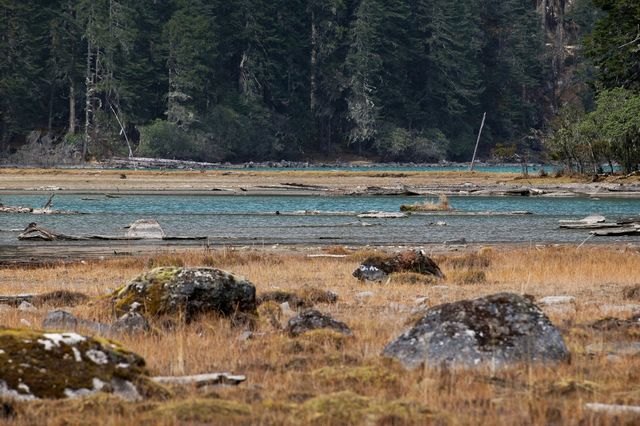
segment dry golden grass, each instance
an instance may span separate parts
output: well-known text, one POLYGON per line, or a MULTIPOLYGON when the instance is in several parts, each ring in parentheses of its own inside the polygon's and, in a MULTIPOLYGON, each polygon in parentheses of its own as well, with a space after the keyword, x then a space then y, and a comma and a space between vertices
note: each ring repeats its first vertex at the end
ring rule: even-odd
MULTIPOLYGON (((0 269, 0 294, 37 293, 62 289, 81 291, 96 297, 104 295, 150 267, 167 264, 216 266, 243 275, 256 284, 258 293, 275 290, 297 291, 306 285, 337 292, 338 303, 317 305, 319 309, 350 325, 355 338, 324 331, 312 332, 295 339, 282 335, 270 321, 259 321, 253 338, 242 342, 238 338, 244 329, 232 327, 227 320, 212 317, 155 334, 121 337, 122 344, 146 358, 151 374, 189 374, 217 371, 230 371, 247 375, 247 382, 237 387, 200 390, 175 388, 169 401, 153 400, 140 403, 127 403, 104 394, 78 400, 11 403, 17 413, 12 424, 274 424, 448 424, 563 425, 630 424, 639 419, 597 416, 584 410, 584 402, 640 404, 640 357, 627 356, 609 360, 604 356, 589 356, 585 351, 586 344, 638 340, 637 331, 599 331, 578 326, 607 316, 628 317, 630 312, 615 312, 615 307, 634 303, 623 298, 623 288, 637 284, 640 271, 640 252, 622 246, 584 246, 578 250, 574 247, 492 248, 464 255, 442 254, 435 255, 448 279, 432 284, 409 280, 390 280, 385 284, 362 284, 350 275, 363 253, 333 248, 332 252, 351 253, 347 258, 308 258, 292 252, 280 254, 258 251, 199 251, 154 257, 129 258, 27 269, 19 268, 0 269), (429 368, 410 372, 379 356, 384 345, 405 329, 412 310, 421 304, 430 306, 502 291, 526 293, 538 298, 550 295, 574 295, 577 301, 565 309, 545 308, 552 321, 560 328, 573 356, 570 364, 551 366, 519 366, 500 371, 443 371, 429 368), (465 284, 455 278, 470 271, 482 271, 485 281, 465 284), (366 290, 375 293, 364 299, 357 294, 366 290)), ((30 313, 8 308, 0 310, 1 324, 8 327, 23 327, 23 319, 37 327, 48 310, 46 306, 30 313)), ((105 301, 69 309, 83 318, 110 321, 110 313, 105 301)))

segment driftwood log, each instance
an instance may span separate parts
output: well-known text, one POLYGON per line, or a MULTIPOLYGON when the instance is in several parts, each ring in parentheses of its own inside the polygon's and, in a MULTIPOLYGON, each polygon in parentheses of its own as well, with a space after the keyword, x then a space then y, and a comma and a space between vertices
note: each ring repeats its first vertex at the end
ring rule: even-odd
MULTIPOLYGON (((76 236, 59 233, 40 226, 32 222, 18 235, 18 240, 52 241, 79 241, 96 240, 119 241, 134 241, 148 239, 140 236, 119 236, 97 235, 76 236)), ((208 238, 205 236, 165 236, 160 239, 163 240, 174 241, 187 240, 203 240, 208 238)))
POLYGON ((160 384, 179 385, 193 385, 197 387, 200 387, 212 385, 237 385, 246 380, 246 376, 242 375, 232 375, 229 373, 211 373, 207 374, 203 374, 187 376, 160 376, 152 377, 152 380, 160 384))

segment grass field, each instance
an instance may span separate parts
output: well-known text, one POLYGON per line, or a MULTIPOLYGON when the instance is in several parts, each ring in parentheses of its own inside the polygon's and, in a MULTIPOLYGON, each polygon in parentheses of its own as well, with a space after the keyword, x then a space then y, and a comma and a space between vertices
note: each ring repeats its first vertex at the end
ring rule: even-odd
MULTIPOLYGON (((268 320, 259 320, 252 339, 244 341, 237 339, 245 329, 231 326, 227 320, 211 317, 171 329, 140 336, 121 336, 121 343, 144 357, 153 375, 189 374, 224 371, 247 375, 247 381, 236 387, 216 387, 205 389, 173 388, 170 399, 128 403, 104 394, 70 401, 6 402, 17 412, 11 424, 344 424, 389 425, 420 424, 464 425, 468 424, 543 425, 635 424, 639 418, 594 414, 584 409, 585 402, 640 404, 640 356, 624 355, 616 357, 587 353, 587 345, 637 341, 640 328, 600 331, 582 326, 607 316, 628 318, 640 302, 623 298, 623 289, 639 283, 640 253, 636 248, 621 246, 545 247, 516 248, 496 247, 469 253, 434 255, 447 278, 433 285, 409 275, 394 276, 385 284, 361 284, 350 274, 368 252, 335 247, 324 249, 329 253, 348 254, 345 258, 309 258, 302 254, 258 251, 210 250, 42 267, 0 269, 0 294, 38 293, 61 289, 80 291, 96 298, 91 304, 69 309, 82 318, 110 322, 110 307, 100 298, 142 272, 159 265, 215 266, 245 276, 256 285, 258 294, 275 289, 297 291, 306 285, 333 291, 340 296, 336 305, 320 304, 315 307, 350 325, 355 337, 348 337, 325 331, 313 332, 294 339, 275 329, 268 320), (396 363, 378 356, 385 345, 415 321, 419 308, 504 291, 532 294, 537 299, 550 295, 574 295, 575 303, 543 309, 560 329, 572 355, 571 363, 552 366, 518 366, 500 371, 424 369, 406 372, 396 363), (358 294, 366 290, 374 293, 367 298, 358 294)), ((31 313, 7 307, 0 310, 1 325, 22 328, 27 320, 36 329, 50 307, 44 306, 31 313)))

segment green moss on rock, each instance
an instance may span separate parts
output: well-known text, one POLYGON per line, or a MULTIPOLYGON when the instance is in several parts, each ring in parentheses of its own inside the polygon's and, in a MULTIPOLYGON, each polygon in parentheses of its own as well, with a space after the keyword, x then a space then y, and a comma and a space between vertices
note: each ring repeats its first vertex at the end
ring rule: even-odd
POLYGON ((199 268, 161 267, 142 274, 120 289, 112 294, 112 305, 114 314, 118 317, 130 311, 134 303, 139 304, 141 312, 148 317, 157 317, 165 315, 178 316, 189 322, 201 313, 216 313, 227 316, 231 316, 247 314, 255 315, 256 306, 255 295, 255 287, 245 279, 215 268, 199 268))
POLYGON ((129 399, 139 399, 156 387, 149 381, 144 359, 136 354, 124 349, 116 343, 106 339, 88 337, 75 333, 61 333, 16 329, 0 329, 0 394, 19 399, 60 398, 80 396, 100 391, 115 393, 129 399))

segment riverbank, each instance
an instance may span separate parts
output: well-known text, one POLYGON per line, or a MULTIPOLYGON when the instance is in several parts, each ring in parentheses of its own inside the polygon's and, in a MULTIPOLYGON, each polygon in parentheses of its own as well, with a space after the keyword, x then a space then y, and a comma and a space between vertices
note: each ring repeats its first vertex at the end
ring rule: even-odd
POLYGON ((0 169, 0 194, 51 193, 69 194, 188 195, 420 195, 444 194, 449 195, 506 196, 554 196, 619 197, 640 198, 640 176, 608 176, 597 182, 592 182, 585 177, 545 177, 531 176, 525 179, 514 173, 410 171, 316 171, 292 170, 272 171, 250 170, 180 171, 159 171, 79 169, 0 169))

